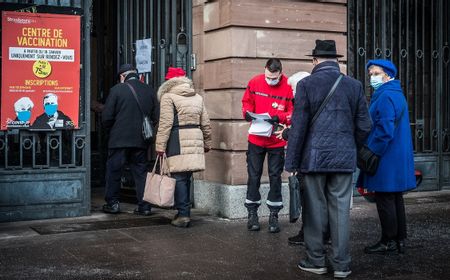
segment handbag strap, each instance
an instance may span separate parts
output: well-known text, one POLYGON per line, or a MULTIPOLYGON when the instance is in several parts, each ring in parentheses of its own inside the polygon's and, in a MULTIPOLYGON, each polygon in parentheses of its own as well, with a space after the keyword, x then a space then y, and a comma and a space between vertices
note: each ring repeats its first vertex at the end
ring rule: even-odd
POLYGON ((320 114, 323 110, 334 93, 337 87, 344 75, 341 72, 339 76, 336 80, 332 87, 328 93, 326 97, 313 117, 311 121, 309 126, 312 127, 312 126, 317 119, 320 114))
POLYGON ((161 166, 161 175, 167 174, 170 178, 171 176, 170 171, 167 161, 167 157, 165 153, 162 157, 162 162, 160 168, 161 166))
POLYGON ((137 96, 136 92, 134 88, 130 83, 126 82, 125 83, 130 89, 136 101, 141 112, 144 117, 145 117, 145 114, 141 106, 137 96))

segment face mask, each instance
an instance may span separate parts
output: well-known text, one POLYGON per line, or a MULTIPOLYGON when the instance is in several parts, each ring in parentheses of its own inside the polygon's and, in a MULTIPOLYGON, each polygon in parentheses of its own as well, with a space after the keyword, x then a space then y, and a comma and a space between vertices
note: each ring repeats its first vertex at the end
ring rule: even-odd
POLYGON ((17 116, 19 121, 25 122, 29 121, 29 120, 31 117, 31 111, 25 110, 27 111, 22 111, 18 112, 18 115, 17 116))
POLYGON ((383 84, 382 77, 383 79, 382 75, 378 75, 376 76, 371 76, 370 79, 370 85, 376 90, 383 84))
POLYGON ((278 84, 280 79, 281 78, 278 78, 274 80, 272 80, 267 78, 265 79, 267 84, 270 86, 274 86, 278 84))
POLYGON ((57 109, 57 104, 48 104, 44 106, 45 112, 48 116, 52 116, 56 113, 57 109))

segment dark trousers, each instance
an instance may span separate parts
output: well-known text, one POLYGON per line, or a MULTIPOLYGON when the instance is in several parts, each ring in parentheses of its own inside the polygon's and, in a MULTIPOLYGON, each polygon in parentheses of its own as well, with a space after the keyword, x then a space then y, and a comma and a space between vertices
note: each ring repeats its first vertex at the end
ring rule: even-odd
POLYGON ((175 207, 178 211, 178 216, 190 217, 190 188, 191 182, 192 172, 179 172, 175 173, 171 173, 171 176, 176 179, 176 182, 174 198, 175 202, 175 207))
POLYGON ((376 192, 375 195, 376 203, 382 230, 382 236, 381 241, 385 243, 390 240, 402 240, 406 239, 407 235, 406 219, 404 203, 403 196, 403 192, 376 192))
POLYGON ((258 208, 261 203, 261 196, 259 191, 260 187, 260 180, 262 175, 264 162, 266 154, 268 154, 268 165, 270 188, 266 202, 270 210, 278 210, 283 208, 281 189, 281 176, 284 166, 284 147, 276 148, 265 148, 249 143, 247 154, 247 169, 248 173, 247 192, 245 206, 248 208, 258 208))
POLYGON ((147 202, 143 201, 143 196, 145 185, 147 170, 147 152, 145 149, 131 148, 120 148, 118 149, 108 149, 108 157, 106 165, 106 186, 105 201, 110 204, 117 202, 119 202, 121 182, 121 178, 124 165, 127 161, 128 163, 135 182, 136 192, 139 209, 150 209, 150 206, 147 202))

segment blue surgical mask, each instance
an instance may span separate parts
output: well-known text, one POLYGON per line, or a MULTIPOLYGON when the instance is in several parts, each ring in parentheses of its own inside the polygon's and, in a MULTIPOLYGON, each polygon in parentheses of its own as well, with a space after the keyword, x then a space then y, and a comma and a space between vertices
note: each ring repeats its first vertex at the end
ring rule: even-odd
POLYGON ((266 79, 266 83, 270 86, 274 86, 278 84, 280 79, 281 78, 278 78, 274 80, 266 78, 265 81, 266 79))
POLYGON ((370 85, 376 90, 383 84, 383 80, 381 79, 383 79, 382 75, 374 75, 370 77, 370 85))
POLYGON ((17 116, 19 121, 26 122, 30 120, 31 116, 31 111, 27 110, 25 111, 19 111, 17 116))
POLYGON ((57 104, 46 104, 44 107, 45 112, 49 117, 54 115, 56 113, 57 109, 57 104))

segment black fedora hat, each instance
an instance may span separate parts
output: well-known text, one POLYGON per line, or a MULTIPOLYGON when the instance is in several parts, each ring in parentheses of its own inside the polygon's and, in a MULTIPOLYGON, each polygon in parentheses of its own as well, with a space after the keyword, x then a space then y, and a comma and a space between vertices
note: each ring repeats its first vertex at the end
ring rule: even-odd
POLYGON ((315 49, 312 50, 312 54, 311 55, 307 55, 305 56, 319 57, 332 58, 339 57, 343 57, 343 55, 337 54, 336 49, 336 45, 334 40, 316 40, 316 44, 315 49))

